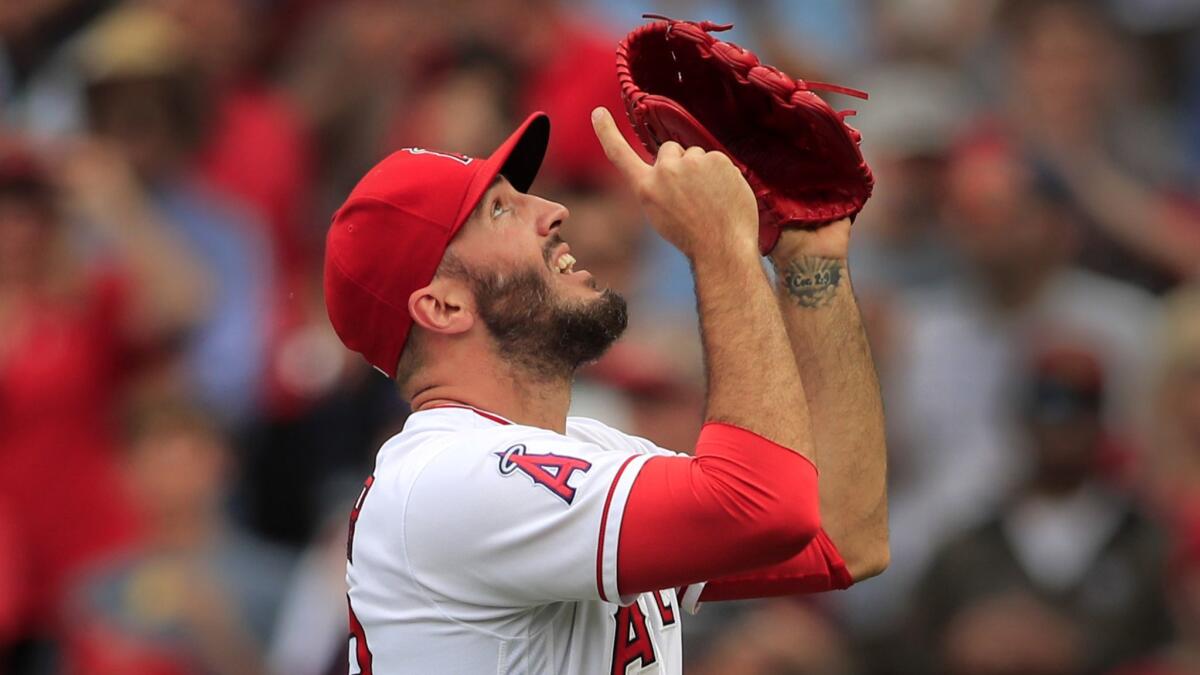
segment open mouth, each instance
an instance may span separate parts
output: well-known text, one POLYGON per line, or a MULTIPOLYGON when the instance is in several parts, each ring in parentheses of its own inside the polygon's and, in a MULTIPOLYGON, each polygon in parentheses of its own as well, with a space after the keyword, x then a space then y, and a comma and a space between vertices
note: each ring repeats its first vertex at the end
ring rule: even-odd
POLYGON ((548 257, 548 263, 552 271, 562 274, 570 274, 574 272, 574 266, 577 261, 570 253, 569 245, 562 243, 548 257))
POLYGON ((576 260, 570 253, 564 253, 556 260, 556 268, 559 273, 570 273, 574 271, 574 267, 576 260))

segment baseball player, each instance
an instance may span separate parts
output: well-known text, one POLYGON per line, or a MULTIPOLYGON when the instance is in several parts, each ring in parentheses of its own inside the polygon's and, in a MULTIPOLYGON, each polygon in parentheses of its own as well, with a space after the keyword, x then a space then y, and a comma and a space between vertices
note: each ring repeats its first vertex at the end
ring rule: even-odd
POLYGON ((687 256, 694 272, 708 379, 705 425, 691 454, 674 453, 590 419, 566 416, 575 368, 600 356, 626 326, 626 302, 579 267, 559 231, 569 216, 567 208, 528 193, 549 139, 548 117, 534 113, 487 159, 414 148, 397 151, 368 172, 335 215, 328 237, 325 278, 328 313, 343 342, 396 382, 414 410, 402 432, 385 442, 352 512, 347 550, 351 673, 574 673, 578 674, 681 673, 681 621, 699 602, 824 591, 876 574, 887 565, 883 419, 875 375, 846 268, 849 220, 814 230, 787 230, 770 256, 779 278, 774 290, 759 255, 756 196, 726 155, 668 142, 649 165, 627 144, 607 110, 598 108, 592 122, 608 157, 629 183, 657 231, 687 256))

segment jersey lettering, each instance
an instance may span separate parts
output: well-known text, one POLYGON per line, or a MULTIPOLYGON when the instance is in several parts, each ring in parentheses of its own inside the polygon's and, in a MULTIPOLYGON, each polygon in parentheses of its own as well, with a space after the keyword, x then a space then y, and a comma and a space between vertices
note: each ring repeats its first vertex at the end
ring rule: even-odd
POLYGON ((665 595, 666 591, 659 591, 651 593, 655 600, 660 614, 662 626, 665 628, 675 623, 675 616, 674 609, 665 595))
POLYGON ((519 470, 538 484, 544 487, 568 504, 572 503, 576 493, 576 489, 567 484, 576 471, 587 472, 591 467, 591 463, 578 458, 551 454, 527 454, 525 445, 519 443, 502 452, 495 453, 499 458, 499 470, 502 475, 508 476, 519 470))
POLYGON ((625 675, 629 666, 639 661, 641 669, 654 664, 656 660, 646 617, 639 604, 636 602, 627 607, 618 607, 615 616, 616 628, 612 664, 612 675, 625 675))
POLYGON ((372 474, 365 481, 363 487, 352 509, 348 531, 347 544, 347 561, 353 563, 353 542, 357 521, 364 501, 373 483, 374 478, 372 474))
POLYGON ((349 675, 373 675, 373 656, 367 643, 365 630, 355 614, 348 595, 347 596, 350 632, 349 656, 352 661, 349 671, 349 675))

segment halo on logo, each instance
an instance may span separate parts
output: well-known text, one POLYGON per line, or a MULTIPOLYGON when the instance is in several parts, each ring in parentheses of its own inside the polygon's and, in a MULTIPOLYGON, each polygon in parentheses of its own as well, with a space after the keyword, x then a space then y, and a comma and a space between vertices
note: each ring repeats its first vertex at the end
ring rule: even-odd
POLYGON ((522 444, 517 444, 500 453, 496 453, 500 458, 498 467, 500 472, 506 476, 518 469, 518 465, 511 461, 511 455, 518 454, 524 455, 526 451, 526 446, 522 444))
POLYGON ((437 151, 414 147, 401 149, 415 155, 431 155, 453 160, 458 162, 464 165, 468 165, 472 162, 474 158, 458 153, 437 151))

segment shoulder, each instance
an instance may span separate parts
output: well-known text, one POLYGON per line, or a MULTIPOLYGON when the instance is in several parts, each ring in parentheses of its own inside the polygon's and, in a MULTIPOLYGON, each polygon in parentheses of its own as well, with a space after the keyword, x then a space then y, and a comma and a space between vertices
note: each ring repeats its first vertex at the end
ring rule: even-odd
POLYGON ((596 429, 580 434, 559 434, 549 430, 518 425, 505 425, 480 428, 402 433, 387 441, 381 450, 377 470, 380 477, 393 476, 402 484, 427 487, 433 485, 488 486, 515 473, 524 473, 552 479, 561 474, 563 480, 576 471, 587 473, 596 465, 606 465, 618 461, 625 455, 644 454, 601 437, 596 429))
POLYGON ((605 424, 597 420, 585 417, 569 417, 567 421, 566 436, 575 439, 593 444, 605 450, 614 451, 621 451, 639 454, 677 454, 677 453, 661 448, 648 439, 628 434, 605 424))
POLYGON ((1066 328, 1083 331, 1091 340, 1098 341, 1096 348, 1109 350, 1111 356, 1119 358, 1134 356, 1144 358, 1149 352, 1146 335, 1161 319, 1161 304, 1154 296, 1135 286, 1078 269, 1071 269, 1063 272, 1055 278, 1042 301, 1041 311, 1044 316, 1053 317, 1057 324, 1066 328))
POLYGON ((268 246, 260 217, 247 203, 210 184, 207 180, 197 174, 171 184, 162 186, 155 192, 155 205, 164 212, 170 221, 183 229, 189 236, 216 244, 236 244, 244 247, 257 248, 268 246))
POLYGON ((1055 277, 1050 287, 1047 299, 1065 309, 1070 308, 1109 315, 1115 314, 1130 317, 1153 314, 1159 302, 1148 292, 1129 283, 1109 278, 1079 268, 1069 268, 1055 277))

